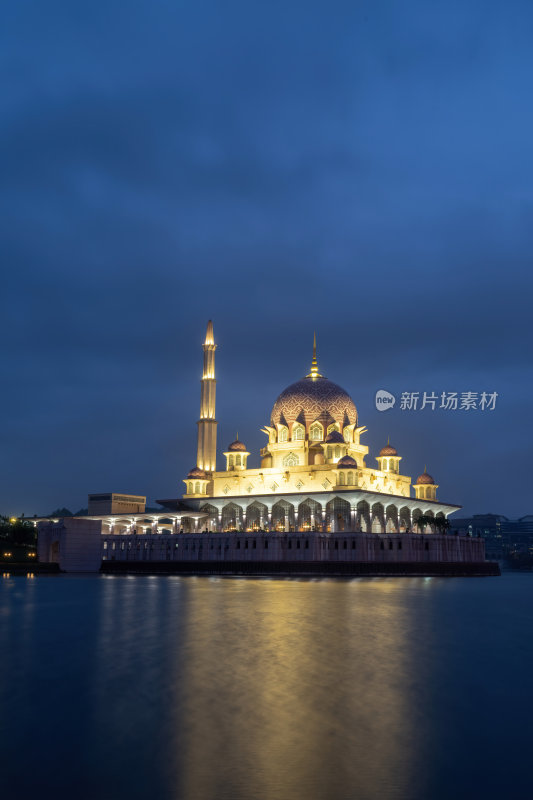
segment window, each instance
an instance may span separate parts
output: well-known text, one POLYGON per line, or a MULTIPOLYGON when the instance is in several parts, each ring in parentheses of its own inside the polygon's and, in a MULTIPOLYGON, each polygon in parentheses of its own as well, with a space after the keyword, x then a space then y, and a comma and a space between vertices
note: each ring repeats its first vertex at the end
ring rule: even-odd
POLYGON ((335 458, 339 459, 341 455, 341 451, 339 446, 336 446, 335 451, 335 458))
POLYGON ((328 434, 334 431, 340 432, 340 427, 338 423, 333 423, 328 426, 327 431, 328 434))
POLYGON ((195 484, 194 494, 195 493, 200 493, 200 483, 197 481, 195 484))
POLYGON ((347 484, 349 485, 353 485, 354 483, 354 475, 351 471, 347 473, 347 484))
POLYGON ((232 455, 229 456, 228 464, 228 468, 231 469, 234 467, 234 456, 232 455))
POLYGON ((355 539, 352 539, 352 549, 355 549, 356 547, 356 543, 355 539))
POLYGON ((323 437, 323 431, 321 423, 314 423, 310 429, 310 439, 316 441, 321 441, 323 437))
POLYGON ((268 549, 268 540, 265 539, 264 544, 264 548, 267 549, 268 549))
POLYGON ((305 540, 305 548, 308 549, 309 547, 309 540, 305 540))
POLYGON ((292 436, 293 440, 305 440, 305 431, 304 426, 298 423, 294 423, 292 430, 292 436))
POLYGON ((345 476, 344 472, 340 472, 339 475, 339 485, 345 485, 345 476))
POLYGON ((295 466, 299 464, 299 459, 297 455, 292 452, 291 452, 283 458, 283 466, 295 466))
POLYGON ((327 458, 330 459, 332 458, 332 450, 331 446, 328 446, 327 449, 327 458))
POLYGON ((236 547, 236 549, 240 549, 240 540, 237 540, 236 547))
POLYGON ((287 442, 288 440, 288 430, 285 426, 281 426, 279 430, 279 442, 287 442))
POLYGON ((352 439, 352 434, 350 429, 348 428, 344 428, 343 435, 345 442, 350 443, 352 439))
POLYGON ((347 542, 348 541, 344 540, 343 545, 343 549, 345 549, 346 551, 347 547, 347 542))

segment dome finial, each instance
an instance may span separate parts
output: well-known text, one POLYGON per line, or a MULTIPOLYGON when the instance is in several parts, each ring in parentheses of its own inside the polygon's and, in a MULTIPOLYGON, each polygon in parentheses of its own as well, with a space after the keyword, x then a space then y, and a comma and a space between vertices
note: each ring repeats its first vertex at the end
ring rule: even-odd
POLYGON ((323 377, 319 372, 318 367, 316 353, 316 332, 314 332, 313 349, 313 355, 311 367, 310 372, 306 377, 316 378, 323 377))

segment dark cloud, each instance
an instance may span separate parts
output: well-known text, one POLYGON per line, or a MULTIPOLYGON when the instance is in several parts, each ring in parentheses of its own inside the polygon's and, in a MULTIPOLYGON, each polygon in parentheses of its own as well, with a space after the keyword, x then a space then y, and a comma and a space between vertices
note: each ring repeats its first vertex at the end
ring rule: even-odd
POLYGON ((324 372, 353 393, 373 453, 389 433, 404 454, 403 466, 413 475, 431 460, 445 498, 466 504, 467 510, 525 514, 530 459, 524 443, 532 388, 530 318, 533 186, 531 81, 533 12, 528 2, 453 2, 439 5, 414 2, 255 4, 113 2, 84 4, 22 2, 9 6, 1 32, 3 93, 0 121, 4 389, 1 402, 3 471, 0 511, 41 512, 58 505, 82 506, 87 491, 110 489, 147 493, 151 499, 181 491, 180 477, 194 462, 202 335, 209 316, 216 322, 221 444, 238 432, 256 453, 273 401, 282 388, 307 371, 312 331, 317 329, 324 372), (372 405, 375 389, 408 390, 497 390, 499 407, 492 415, 377 413, 372 405))

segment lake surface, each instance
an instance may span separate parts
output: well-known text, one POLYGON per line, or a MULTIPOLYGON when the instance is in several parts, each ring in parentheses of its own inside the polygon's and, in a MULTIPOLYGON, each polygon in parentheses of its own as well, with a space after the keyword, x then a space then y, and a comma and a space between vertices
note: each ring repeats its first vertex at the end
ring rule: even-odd
POLYGON ((533 574, 505 574, 500 578, 440 579, 275 580, 214 578, 69 576, 1 579, 0 584, 0 744, 2 800, 45 797, 78 800, 156 798, 179 800, 357 800, 392 798, 422 800, 531 797, 533 634, 533 574))

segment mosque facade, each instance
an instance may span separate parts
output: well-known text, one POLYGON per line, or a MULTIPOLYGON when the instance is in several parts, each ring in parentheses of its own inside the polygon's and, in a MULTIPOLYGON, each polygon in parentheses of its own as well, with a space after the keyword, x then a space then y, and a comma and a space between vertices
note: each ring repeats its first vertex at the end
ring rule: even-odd
MULTIPOLYGON (((359 423, 356 405, 346 391, 323 375, 318 368, 315 337, 309 373, 283 390, 274 403, 268 423, 262 429, 267 441, 260 451, 260 467, 248 468, 250 452, 238 436, 223 452, 224 470, 217 470, 217 446, 215 344, 213 326, 210 320, 203 345, 203 367, 196 462, 184 479, 183 500, 191 507, 206 514, 205 529, 209 531, 303 531, 381 533, 407 532, 417 528, 417 518, 425 519, 423 532, 435 532, 444 527, 447 519, 459 506, 439 502, 437 496, 438 484, 425 469, 412 487, 411 478, 400 472, 401 454, 388 442, 373 460, 362 438, 368 429, 359 423)), ((171 509, 172 501, 159 501, 171 509)))

